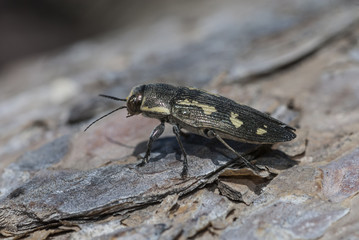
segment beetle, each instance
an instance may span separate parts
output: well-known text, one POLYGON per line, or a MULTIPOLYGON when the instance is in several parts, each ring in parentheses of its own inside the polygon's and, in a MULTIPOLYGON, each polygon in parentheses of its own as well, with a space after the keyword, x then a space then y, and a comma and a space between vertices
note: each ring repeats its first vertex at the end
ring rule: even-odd
POLYGON ((216 95, 200 89, 188 87, 175 86, 162 83, 157 83, 153 84, 145 84, 134 87, 126 99, 101 94, 100 96, 112 99, 118 101, 125 101, 127 106, 122 106, 97 119, 88 126, 85 131, 94 123, 120 109, 127 108, 128 113, 127 117, 131 117, 135 115, 141 114, 146 117, 160 119, 160 124, 154 128, 149 138, 147 145, 147 149, 142 161, 139 165, 141 166, 147 163, 150 156, 152 145, 155 140, 159 138, 164 131, 166 122, 173 125, 173 130, 183 155, 183 167, 181 175, 184 178, 188 172, 188 164, 187 155, 180 138, 181 129, 185 129, 189 132, 208 138, 216 138, 228 149, 238 156, 249 167, 257 171, 258 169, 226 143, 224 139, 228 139, 242 142, 258 144, 273 144, 279 142, 290 141, 296 137, 295 128, 291 127, 284 123, 268 115, 248 106, 239 104, 234 101, 222 96, 216 95))

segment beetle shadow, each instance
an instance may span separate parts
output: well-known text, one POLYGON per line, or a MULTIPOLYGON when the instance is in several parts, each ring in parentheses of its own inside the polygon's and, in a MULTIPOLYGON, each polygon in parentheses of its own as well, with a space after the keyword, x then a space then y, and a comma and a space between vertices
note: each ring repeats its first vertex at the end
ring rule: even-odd
MULTIPOLYGON (((250 161, 255 160, 256 164, 267 166, 280 170, 290 168, 299 163, 292 159, 282 151, 276 150, 272 150, 269 145, 258 145, 239 142, 231 140, 226 140, 227 143, 235 150, 250 161)), ((190 134, 181 137, 184 148, 189 158, 193 155, 199 159, 209 159, 216 165, 220 165, 220 162, 227 161, 237 158, 237 156, 216 139, 210 139, 194 134, 190 134)), ((149 160, 151 162, 155 162, 167 157, 170 154, 175 154, 176 160, 182 161, 183 157, 182 152, 175 136, 161 137, 153 143, 151 153, 149 160)), ((136 145, 132 155, 138 157, 139 159, 144 156, 147 148, 147 141, 143 141, 136 145)), ((240 164, 243 161, 239 161, 240 164)))

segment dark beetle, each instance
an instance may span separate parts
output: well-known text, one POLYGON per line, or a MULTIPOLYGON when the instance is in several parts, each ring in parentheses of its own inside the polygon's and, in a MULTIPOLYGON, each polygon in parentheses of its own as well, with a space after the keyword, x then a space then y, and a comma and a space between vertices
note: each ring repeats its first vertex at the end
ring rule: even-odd
POLYGON ((187 155, 180 139, 180 130, 185 129, 190 132, 209 138, 216 138, 239 157, 242 159, 247 166, 256 169, 256 168, 226 143, 223 139, 229 139, 237 141, 260 144, 270 144, 281 142, 289 141, 295 138, 295 129, 278 120, 273 118, 266 114, 245 105, 239 104, 227 98, 194 88, 186 87, 178 87, 167 84, 156 84, 140 85, 132 89, 129 95, 126 99, 122 99, 105 95, 99 95, 119 101, 126 101, 127 106, 122 106, 98 119, 89 125, 85 130, 86 131, 92 124, 114 112, 120 109, 127 108, 128 113, 127 118, 136 115, 141 114, 147 117, 159 119, 161 122, 152 132, 148 141, 146 153, 140 165, 147 163, 150 155, 152 144, 163 132, 165 128, 164 122, 169 123, 173 125, 173 131, 176 137, 184 157, 182 174, 182 177, 186 176, 188 171, 187 155))

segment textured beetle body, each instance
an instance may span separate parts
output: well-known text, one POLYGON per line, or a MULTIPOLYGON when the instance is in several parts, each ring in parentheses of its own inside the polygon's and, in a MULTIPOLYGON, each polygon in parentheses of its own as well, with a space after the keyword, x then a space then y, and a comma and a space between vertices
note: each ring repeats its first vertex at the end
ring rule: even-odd
POLYGON ((166 84, 150 84, 137 87, 143 89, 143 98, 140 110, 144 116, 160 119, 196 134, 206 137, 212 137, 207 134, 207 130, 215 130, 222 138, 251 143, 268 144, 289 141, 296 137, 294 129, 266 114, 245 105, 239 104, 227 98, 197 89, 185 87, 177 87, 166 84))
POLYGON ((178 87, 167 84, 159 84, 153 84, 141 85, 133 88, 126 99, 122 99, 105 95, 101 96, 113 99, 119 101, 126 101, 126 106, 122 106, 103 116, 90 124, 85 131, 93 124, 97 121, 120 109, 127 108, 128 113, 127 117, 141 114, 147 117, 159 119, 161 123, 153 130, 148 141, 146 153, 140 165, 143 165, 148 162, 153 142, 164 132, 166 122, 173 125, 173 131, 176 137, 184 157, 183 164, 182 177, 186 176, 188 171, 187 155, 180 138, 181 129, 185 129, 190 132, 209 138, 216 138, 243 161, 247 166, 257 171, 258 169, 226 143, 223 139, 228 139, 250 143, 269 144, 280 142, 290 141, 296 137, 294 129, 286 124, 252 108, 244 105, 239 104, 227 98, 194 88, 184 87, 178 87))

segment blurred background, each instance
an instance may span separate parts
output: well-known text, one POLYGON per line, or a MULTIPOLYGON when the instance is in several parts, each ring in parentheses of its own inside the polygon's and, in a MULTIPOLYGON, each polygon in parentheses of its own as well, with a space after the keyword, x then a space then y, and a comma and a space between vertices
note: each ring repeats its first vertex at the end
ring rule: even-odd
POLYGON ((276 18, 276 28, 282 28, 297 24, 296 19, 312 18, 337 6, 350 4, 356 2, 347 0, 323 0, 309 1, 289 0, 285 1, 273 0, 264 2, 258 1, 235 1, 227 0, 222 2, 211 0, 180 1, 176 0, 154 0, 150 1, 132 0, 123 0, 119 1, 107 0, 97 2, 81 0, 75 2, 71 1, 39 0, 32 1, 20 0, 0 0, 0 68, 20 59, 50 51, 56 51, 81 40, 92 39, 110 32, 123 32, 132 28, 148 26, 161 21, 176 21, 184 27, 191 28, 196 31, 202 31, 206 27, 214 27, 215 21, 227 21, 231 18, 232 23, 237 22, 237 26, 249 24, 253 27, 268 25, 262 31, 271 31, 275 22, 267 23, 271 14, 272 21, 276 18), (200 25, 198 21, 206 21, 207 17, 212 19, 204 25, 200 25), (236 19, 230 15, 237 11, 241 16, 236 19))
POLYGON ((19 0, 1 0, 0 3, 0 68, 17 60, 36 54, 40 54, 49 51, 58 50, 65 46, 78 41, 99 36, 107 32, 116 31, 131 27, 132 24, 143 24, 147 21, 152 21, 164 14, 175 14, 174 10, 179 1, 163 1, 159 0, 153 1, 143 1, 139 0, 129 1, 124 0, 118 1, 107 0, 98 2, 90 1, 55 1, 37 0, 33 1, 19 0))
POLYGON ((130 1, 116 1, 106 0, 98 2, 80 0, 75 2, 71 1, 37 0, 31 2, 23 0, 0 0, 0 81, 9 81, 1 87, 6 89, 1 95, 0 100, 29 86, 37 86, 41 82, 74 74, 95 72, 106 75, 106 79, 123 77, 139 79, 138 82, 157 81, 170 81, 185 85, 191 77, 194 85, 201 86, 224 73, 229 81, 251 78, 291 64, 312 53, 317 46, 340 33, 349 25, 355 21, 351 12, 345 18, 343 11, 350 10, 350 6, 357 5, 355 0, 281 0, 255 1, 243 0, 239 1, 229 0, 222 1, 208 0, 180 1, 176 0, 130 1), (340 13, 340 22, 331 27, 328 18, 333 12, 332 19, 340 13), (14 80, 21 78, 21 84, 14 85, 14 80), (18 68, 18 64, 26 64, 18 68))

